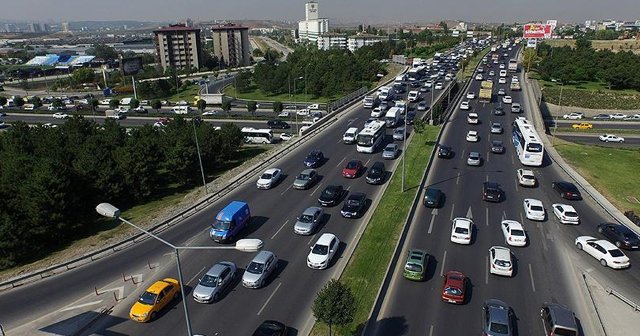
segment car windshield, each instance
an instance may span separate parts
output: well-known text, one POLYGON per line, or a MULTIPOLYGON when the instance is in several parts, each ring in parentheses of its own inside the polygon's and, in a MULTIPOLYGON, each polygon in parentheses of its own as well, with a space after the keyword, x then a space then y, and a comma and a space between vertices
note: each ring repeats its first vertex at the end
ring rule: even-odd
POLYGON ((298 175, 297 179, 302 180, 307 180, 311 177, 307 174, 301 174, 299 175, 298 175))
POLYGON ((147 291, 144 292, 146 293, 144 293, 139 297, 138 302, 147 305, 151 305, 155 304, 157 296, 157 294, 151 293, 147 291))
POLYGON ((255 262, 251 262, 247 268, 247 272, 254 274, 262 274, 264 270, 264 264, 259 263, 255 262))
POLYGON ((578 217, 578 214, 576 212, 570 211, 566 211, 565 214, 566 217, 578 217))
POLYGON ((301 216, 300 216, 298 221, 304 223, 309 223, 313 222, 313 217, 312 215, 304 214, 301 216))
POLYGON ((385 151, 394 151, 395 147, 394 149, 394 146, 386 146, 385 149, 385 151))
POLYGON ((356 161, 351 161, 347 164, 346 168, 349 169, 353 169, 357 168, 358 164, 356 161))
POLYGON ((466 228, 457 226, 455 229, 455 233, 464 234, 465 234, 465 235, 469 233, 469 230, 466 228))
POLYGON ((543 207, 538 205, 532 205, 531 208, 532 211, 543 211, 543 207))
POLYGON ((332 197, 336 195, 337 194, 337 190, 332 188, 328 188, 323 191, 322 196, 327 197, 332 197))
POLYGON ((500 323, 492 322, 491 321, 490 327, 490 331, 493 332, 501 334, 508 334, 508 325, 500 323))
POLYGON ((360 201, 359 199, 348 199, 346 203, 347 203, 348 206, 359 206, 361 202, 360 201))
POLYGON ((422 272, 422 266, 418 264, 414 263, 407 263, 405 266, 405 270, 413 272, 422 272))
POLYGON ((312 253, 318 255, 327 255, 328 253, 328 246, 325 245, 315 244, 312 250, 312 253))
POLYGON ((614 257, 621 257, 625 255, 618 249, 613 249, 608 251, 611 256, 614 257))
POLYGON ((264 173, 261 177, 261 179, 267 179, 267 180, 271 179, 273 175, 269 173, 264 173))
POLYGON ((534 176, 532 175, 522 175, 522 177, 523 179, 532 180, 534 179, 534 176))
POLYGON ((455 296, 460 296, 462 295, 462 291, 460 288, 452 287, 446 287, 443 292, 448 295, 455 296))
POLYGON ((524 231, 519 229, 515 229, 511 230, 511 235, 515 236, 524 237, 525 235, 524 231))
POLYGON ((509 267, 511 266, 511 262, 506 260, 497 259, 495 262, 495 264, 501 267, 509 267))
POLYGON ((201 279, 199 284, 206 287, 217 287, 218 278, 217 277, 206 274, 205 275, 202 279, 201 279))
POLYGON ((213 228, 217 230, 228 230, 230 226, 231 222, 229 221, 222 221, 216 220, 213 225, 213 228))

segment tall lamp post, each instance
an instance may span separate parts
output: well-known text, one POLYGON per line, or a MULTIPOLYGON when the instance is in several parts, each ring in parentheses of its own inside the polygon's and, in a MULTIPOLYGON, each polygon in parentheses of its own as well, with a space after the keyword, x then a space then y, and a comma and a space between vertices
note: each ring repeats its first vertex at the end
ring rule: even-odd
POLYGON ((114 206, 108 203, 101 203, 94 208, 101 215, 108 218, 117 219, 133 227, 169 247, 173 249, 175 253, 179 280, 184 311, 187 326, 188 336, 193 336, 185 294, 183 277, 179 255, 179 250, 214 250, 231 249, 246 252, 255 252, 262 248, 263 242, 259 239, 244 239, 238 240, 234 246, 199 246, 189 247, 177 246, 142 228, 121 217, 120 216, 120 210, 114 206))
MULTIPOLYGON (((557 134, 558 120, 558 116, 557 114, 555 120, 554 125, 554 129, 552 141, 552 146, 555 146, 555 141, 557 134)), ((562 99, 563 90, 564 82, 562 81, 560 82, 561 86, 560 93, 558 103, 560 111, 560 115, 562 115, 562 111, 563 111, 561 103, 562 99)))
POLYGON ((296 81, 299 80, 303 79, 305 78, 301 76, 293 79, 295 80, 293 81, 294 85, 293 93, 295 110, 296 131, 297 136, 300 136, 299 132, 298 115, 297 107, 296 90, 296 81))
POLYGON ((201 152, 200 152, 198 139, 195 124, 197 119, 193 118, 191 119, 192 123, 194 135, 197 151, 202 178, 203 186, 205 194, 209 194, 208 193, 205 176, 201 157, 201 152))
POLYGON ((401 192, 405 192, 405 159, 406 153, 407 131, 407 123, 406 123, 408 112, 408 104, 405 103, 404 108, 404 122, 403 139, 402 160, 402 175, 401 192))

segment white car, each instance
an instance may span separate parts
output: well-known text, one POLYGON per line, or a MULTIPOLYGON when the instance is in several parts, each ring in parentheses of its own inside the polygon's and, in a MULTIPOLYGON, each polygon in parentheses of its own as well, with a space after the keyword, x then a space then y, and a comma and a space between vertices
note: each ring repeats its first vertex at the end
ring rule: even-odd
POLYGON ((525 246, 527 242, 527 238, 526 233, 521 223, 513 220, 503 220, 501 223, 501 228, 505 239, 505 243, 512 246, 516 246, 520 247, 525 246))
POLYGON ((507 81, 505 77, 501 77, 500 79, 499 77, 498 83, 501 84, 506 84, 507 81))
POLYGON ((323 233, 320 237, 312 247, 307 259, 307 264, 309 268, 316 269, 326 269, 330 264, 338 249, 340 240, 334 234, 330 233, 323 233))
POLYGON ((466 136, 466 141, 471 142, 478 142, 479 140, 478 136, 478 132, 474 130, 469 130, 466 136))
POLYGON ((560 221, 561 223, 566 224, 579 224, 579 218, 577 213, 575 209, 571 205, 561 204, 552 204, 553 211, 555 215, 560 221))
POLYGON ((283 141, 288 141, 292 139, 293 137, 293 135, 288 133, 281 133, 279 136, 279 138, 283 141))
POLYGON ((517 76, 515 75, 513 75, 511 81, 514 82, 519 82, 519 80, 517 76))
POLYGON ((517 172, 518 183, 522 186, 534 187, 536 184, 536 179, 534 174, 532 170, 526 169, 518 169, 517 172))
POLYGON ((265 171, 260 177, 257 182, 256 185, 258 189, 269 189, 273 187, 282 177, 282 170, 278 168, 270 168, 265 171))
POLYGON ((473 92, 468 92, 466 96, 467 99, 475 99, 475 93, 473 92))
POLYGON ((520 113, 522 112, 521 105, 518 103, 512 103, 511 110, 512 113, 520 113))
POLYGON ((276 116, 281 117, 289 117, 289 111, 283 111, 281 112, 276 116))
POLYGON ((505 64, 503 63, 501 63, 499 67, 501 69, 505 69, 505 64))
POLYGON ((500 275, 510 277, 513 275, 513 262, 512 262, 510 249, 505 247, 497 246, 493 246, 489 249, 489 253, 490 273, 493 274, 500 275))
POLYGON ((511 104, 512 102, 512 97, 508 95, 502 97, 502 102, 505 104, 511 104))
POLYGON ((384 111, 378 106, 378 107, 373 108, 370 114, 371 117, 374 118, 379 118, 383 116, 384 111))
POLYGON ((132 110, 137 113, 147 113, 147 111, 144 107, 140 106, 137 107, 132 110))
POLYGON ((527 219, 538 221, 545 221, 545 212, 543 204, 540 200, 529 198, 525 198, 523 202, 523 206, 525 214, 527 219))
POLYGON ((452 242, 459 244, 470 245, 471 241, 473 229, 473 222, 470 218, 458 217, 453 220, 452 225, 451 236, 450 238, 452 242))
POLYGON ((310 114, 310 110, 308 109, 301 109, 297 111, 296 114, 300 116, 306 116, 310 114))
POLYGON ((472 112, 468 114, 467 120, 468 124, 478 124, 479 122, 478 114, 474 112, 472 112))
POLYGON ((605 142, 615 142, 622 143, 624 142, 624 138, 611 134, 605 134, 600 136, 599 135, 599 140, 605 142))
POLYGON ((99 105, 109 105, 110 103, 110 99, 104 99, 99 101, 99 105))
POLYGON ((620 269, 630 267, 630 260, 625 254, 612 243, 606 240, 599 240, 590 236, 580 236, 575 239, 575 244, 578 249, 586 252, 600 262, 602 266, 607 266, 614 269, 620 269))
POLYGON ((627 120, 640 120, 640 114, 635 114, 626 118, 624 119, 627 120))
POLYGON ((210 111, 206 111, 202 113, 202 116, 213 116, 218 114, 218 111, 212 110, 208 110, 210 111))
POLYGON ((69 115, 65 113, 59 112, 52 114, 52 116, 56 119, 65 119, 69 118, 69 115))
POLYGON ((621 113, 614 113, 616 114, 611 114, 611 117, 612 119, 623 120, 628 117, 626 116, 628 115, 621 113))
POLYGON ((561 118, 565 119, 576 120, 583 119, 584 117, 584 113, 578 112, 574 112, 572 113, 566 114, 561 118))
POLYGON ((469 102, 467 101, 463 101, 462 103, 461 101, 460 108, 462 110, 468 110, 470 109, 469 102))
POLYGON ((480 154, 479 152, 471 151, 469 154, 467 161, 467 165, 472 166, 480 166, 481 164, 481 159, 480 154))
POLYGON ((439 90, 443 89, 443 83, 439 82, 437 83, 436 83, 434 88, 437 90, 439 90))
POLYGON ((475 80, 482 81, 483 79, 483 75, 481 74, 477 74, 475 78, 475 80))

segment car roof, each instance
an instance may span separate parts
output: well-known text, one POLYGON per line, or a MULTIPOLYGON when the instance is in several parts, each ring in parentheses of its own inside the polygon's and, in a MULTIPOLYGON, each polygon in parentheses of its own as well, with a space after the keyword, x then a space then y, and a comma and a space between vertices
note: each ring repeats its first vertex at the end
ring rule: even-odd
POLYGON ((154 294, 158 294, 168 286, 171 285, 175 285, 177 281, 173 279, 169 278, 164 278, 166 279, 159 280, 152 284, 146 291, 154 294))
POLYGON ((412 249, 408 251, 408 260, 406 261, 423 261, 427 255, 425 251, 418 249, 412 249))
POLYGON ((531 205, 536 205, 543 206, 543 204, 540 200, 531 198, 527 198, 523 200, 525 201, 529 201, 527 202, 531 205))
POLYGON ((473 134, 477 134, 477 131, 475 130, 472 130, 468 131, 468 134, 473 135, 473 134))
POLYGON ((367 197, 365 196, 367 195, 361 192, 351 192, 351 193, 348 197, 348 199, 363 198, 367 197))
POLYGON ((458 271, 447 271, 449 272, 445 273, 446 283, 448 285, 454 286, 462 288, 464 284, 464 278, 466 278, 466 276, 462 273, 458 271), (463 279, 458 279, 457 277, 462 278, 463 279), (452 277, 456 277, 457 278, 450 278, 452 277))
POLYGON ((331 241, 338 237, 331 233, 323 233, 320 237, 316 242, 316 244, 329 246, 328 245, 332 242, 331 241))
POLYGON ((462 217, 456 217, 458 218, 454 218, 453 222, 456 227, 463 227, 470 228, 472 223, 473 223, 471 219, 466 218, 462 217))
POLYGON ((469 155, 470 157, 475 156, 479 157, 480 156, 479 152, 475 152, 473 151, 469 153, 469 155))
POLYGON ((217 263, 211 267, 206 273, 208 275, 216 277, 220 276, 220 275, 223 271, 229 267, 230 266, 223 263, 217 263))
POLYGON ((614 244, 607 240, 600 239, 600 240, 593 241, 602 247, 607 250, 618 250, 618 249, 614 244))
POLYGON ((533 171, 528 169, 517 169, 524 175, 534 175, 533 171))
POLYGON ((375 161, 371 167, 372 169, 375 168, 385 169, 385 167, 384 163, 380 161, 376 161, 376 163, 375 161))
POLYGON ((270 168, 266 170, 265 171, 264 173, 274 174, 277 171, 281 169, 278 168, 270 168))
POLYGON ((309 175, 316 170, 312 169, 305 169, 299 174, 304 174, 309 175))
POLYGON ((252 262, 263 263, 264 263, 272 256, 274 256, 274 253, 269 251, 260 251, 252 260, 252 262))
POLYGON ((488 181, 483 183, 486 188, 491 189, 497 189, 499 188, 499 184, 496 182, 492 181, 488 181))
POLYGON ((485 302, 485 306, 489 309, 489 313, 491 317, 490 320, 493 322, 501 323, 509 325, 509 306, 502 301, 495 299, 490 299, 485 302))
POLYGON ((489 249, 493 249, 495 252, 495 254, 496 258, 501 259, 511 259, 511 256, 510 249, 500 246, 493 246, 489 249))
POLYGON ((577 327, 574 313, 566 307, 562 305, 554 303, 547 303, 543 305, 548 308, 549 313, 557 324, 564 327, 576 328, 577 327))
POLYGON ((303 211, 302 215, 312 215, 319 211, 319 210, 323 210, 319 207, 308 207, 303 211))
POLYGON ((502 224, 508 224, 509 227, 513 230, 513 229, 517 229, 524 230, 522 224, 514 220, 504 220, 503 219, 502 224))
POLYGON ((569 211, 576 212, 575 208, 573 206, 565 204, 556 203, 556 204, 551 205, 554 207, 560 206, 564 211, 569 211))
POLYGON ((385 148, 385 149, 388 148, 397 148, 398 146, 398 145, 394 143, 389 143, 391 144, 387 144, 385 148))
POLYGON ((568 189, 573 189, 577 190, 577 188, 573 183, 566 181, 558 181, 560 182, 556 182, 556 186, 557 185, 563 188, 568 189))

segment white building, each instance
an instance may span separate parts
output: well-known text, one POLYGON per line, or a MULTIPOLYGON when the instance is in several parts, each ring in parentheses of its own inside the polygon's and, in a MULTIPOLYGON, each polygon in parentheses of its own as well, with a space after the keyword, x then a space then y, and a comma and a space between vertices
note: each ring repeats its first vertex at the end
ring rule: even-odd
POLYGON ((314 43, 316 43, 320 35, 329 32, 329 20, 325 18, 319 18, 318 11, 318 3, 314 1, 310 1, 305 4, 305 20, 298 22, 298 36, 301 41, 308 41, 314 43))
POLYGON ((370 46, 376 43, 390 40, 389 39, 388 36, 382 36, 367 34, 357 34, 359 35, 350 36, 347 41, 348 49, 352 52, 364 46, 370 46))
POLYGON ((319 50, 340 49, 347 49, 347 38, 345 34, 333 33, 324 33, 319 36, 317 40, 317 45, 319 50))

